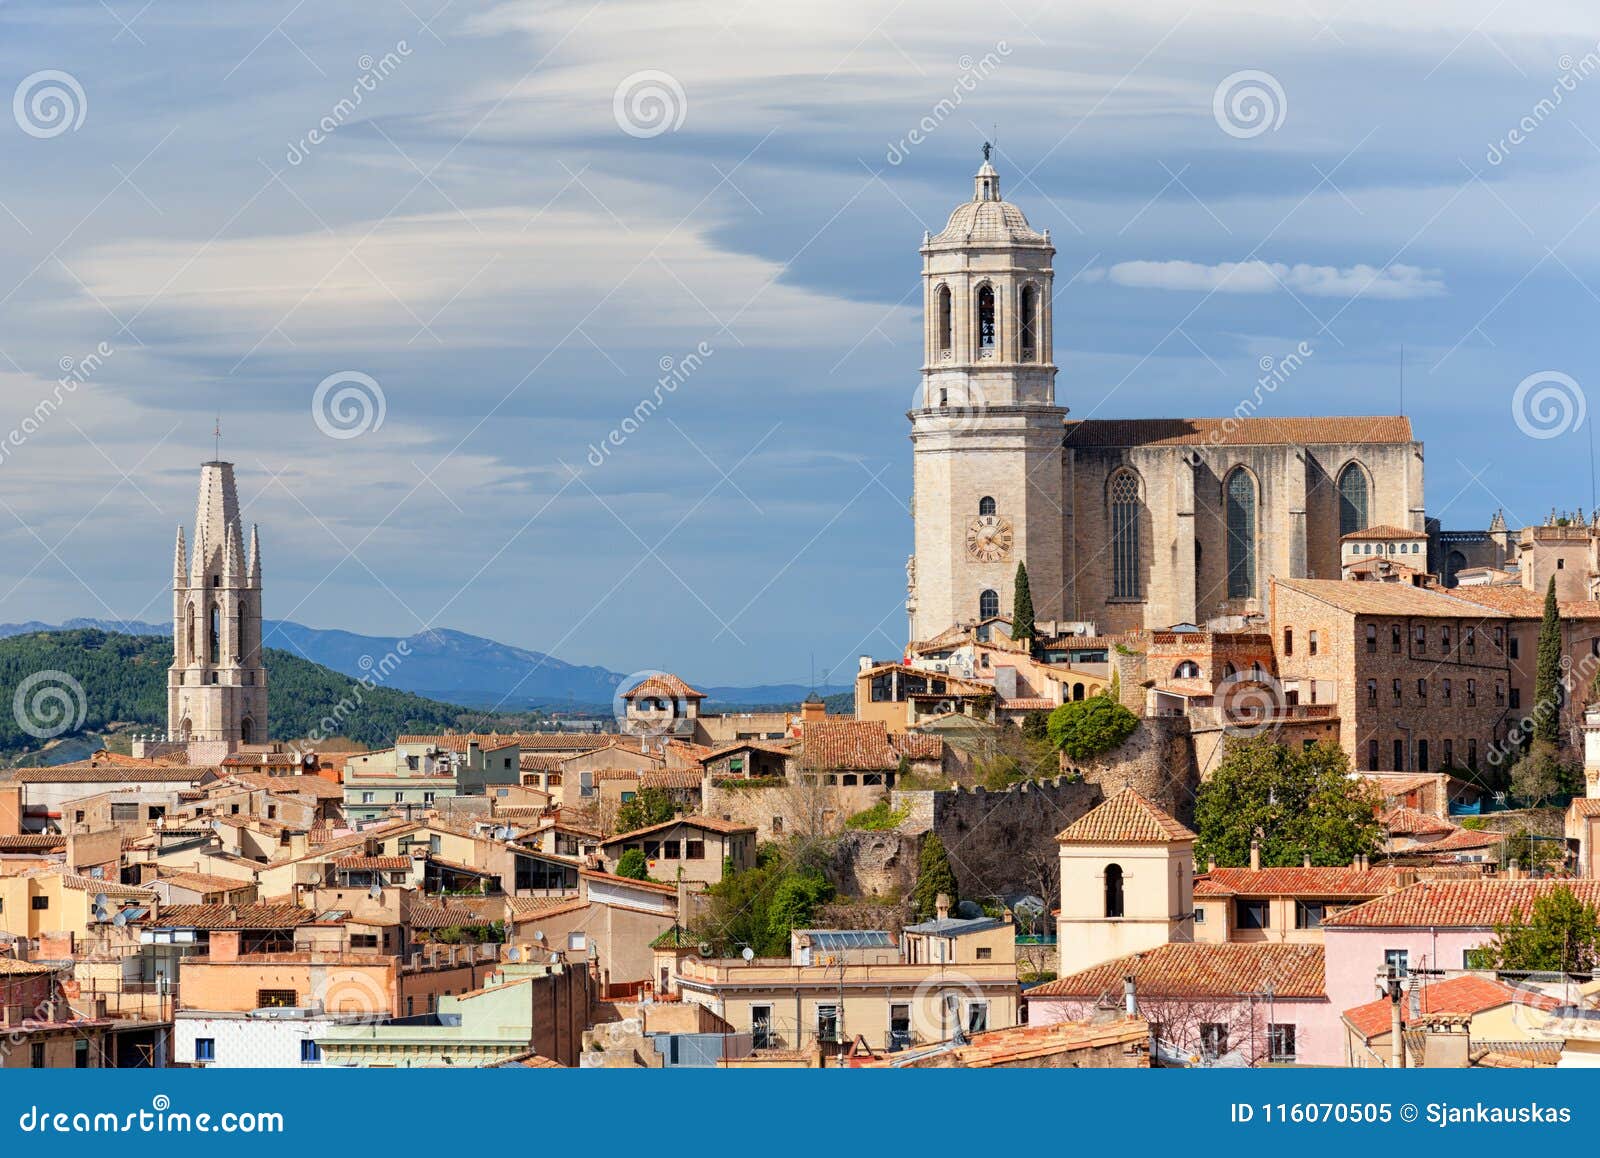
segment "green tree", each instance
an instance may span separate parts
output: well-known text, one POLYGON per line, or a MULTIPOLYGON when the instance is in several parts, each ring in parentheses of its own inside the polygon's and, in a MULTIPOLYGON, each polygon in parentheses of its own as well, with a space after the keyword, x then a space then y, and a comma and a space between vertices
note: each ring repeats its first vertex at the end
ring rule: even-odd
POLYGON ((1554 575, 1547 587, 1537 647, 1533 738, 1555 748, 1560 742, 1561 672, 1561 623, 1554 575))
POLYGON ((1111 750, 1123 743, 1138 726, 1138 717, 1108 695, 1098 695, 1085 700, 1062 704, 1050 713, 1047 728, 1050 741, 1074 760, 1087 760, 1111 750))
POLYGON ((1043 709, 1035 709, 1026 713, 1021 724, 1022 735, 1030 741, 1049 741, 1048 725, 1050 712, 1043 709))
POLYGON ((1029 579, 1025 563, 1019 561, 1015 572, 1012 626, 1011 636, 1014 641, 1027 643, 1031 648, 1035 635, 1035 616, 1029 579))
POLYGON ((635 848, 629 848, 624 851, 618 860, 615 871, 615 875, 638 880, 649 880, 647 863, 642 850, 635 848))
POLYGON ((1543 806, 1547 800, 1564 790, 1566 775, 1553 744, 1539 737, 1531 743, 1527 751, 1512 767, 1510 773, 1511 789, 1515 796, 1535 808, 1543 806))
POLYGON ((616 816, 616 833, 630 832, 670 821, 677 815, 676 806, 668 793, 660 789, 643 789, 628 800, 623 801, 618 808, 616 816))
POLYGON ((918 920, 927 920, 935 915, 937 898, 941 893, 948 896, 952 910, 958 902, 959 896, 956 877, 943 842, 937 834, 929 833, 923 840, 919 855, 918 874, 912 896, 915 915, 918 920))
POLYGON ((1600 917, 1594 905, 1582 903, 1569 887, 1560 886, 1535 899, 1530 917, 1525 921, 1520 911, 1514 909, 1508 922, 1495 927, 1495 940, 1483 948, 1482 959, 1488 968, 1512 971, 1556 971, 1585 974, 1593 973, 1600 964, 1600 917))
POLYGON ((1262 736, 1229 738, 1218 766, 1196 797, 1197 855, 1227 866, 1248 865, 1251 839, 1259 839, 1263 866, 1299 866, 1308 853, 1314 865, 1331 866, 1348 865, 1356 855, 1377 852, 1380 830, 1374 813, 1379 802, 1365 781, 1351 779, 1349 761, 1338 746, 1321 742, 1307 749, 1294 749, 1262 736))
POLYGON ((792 929, 810 927, 817 907, 834 897, 834 888, 820 873, 797 873, 785 873, 773 887, 767 911, 768 932, 774 942, 782 944, 786 952, 792 929))

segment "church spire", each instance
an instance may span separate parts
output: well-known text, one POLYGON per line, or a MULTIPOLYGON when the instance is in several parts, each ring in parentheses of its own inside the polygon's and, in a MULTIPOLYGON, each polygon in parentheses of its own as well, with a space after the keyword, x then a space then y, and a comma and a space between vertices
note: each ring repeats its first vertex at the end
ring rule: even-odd
POLYGON ((253 588, 259 588, 261 583, 259 532, 258 524, 252 524, 247 567, 247 585, 253 588))
POLYGON ((1001 201, 1000 184, 997 172, 990 160, 992 145, 986 141, 983 147, 983 163, 975 175, 974 201, 1001 201))
POLYGON ((243 577, 243 567, 234 523, 228 523, 225 532, 222 566, 222 583, 229 588, 237 586, 243 577))

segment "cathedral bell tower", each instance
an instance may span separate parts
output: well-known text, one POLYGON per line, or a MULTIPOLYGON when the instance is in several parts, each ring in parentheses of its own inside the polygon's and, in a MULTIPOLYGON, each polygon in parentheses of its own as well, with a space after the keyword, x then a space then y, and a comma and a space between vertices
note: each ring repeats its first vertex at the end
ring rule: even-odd
POLYGON ((187 744, 192 763, 211 763, 245 745, 267 741, 267 679, 261 653, 261 564, 258 531, 252 526, 247 547, 244 542, 232 463, 213 461, 202 464, 191 556, 187 556, 183 528, 178 529, 174 566, 174 658, 169 671, 168 735, 187 744))
POLYGON ((1047 233, 1033 231, 1019 207, 1003 200, 987 144, 970 200, 955 207, 944 230, 922 243, 926 348, 920 384, 910 411, 914 457, 914 554, 908 564, 908 608, 911 639, 926 640, 957 624, 1011 613, 1016 564, 1026 562, 1036 614, 1043 619, 1061 618, 1064 599, 1063 408, 1055 405, 1052 297, 1054 248, 1047 233))

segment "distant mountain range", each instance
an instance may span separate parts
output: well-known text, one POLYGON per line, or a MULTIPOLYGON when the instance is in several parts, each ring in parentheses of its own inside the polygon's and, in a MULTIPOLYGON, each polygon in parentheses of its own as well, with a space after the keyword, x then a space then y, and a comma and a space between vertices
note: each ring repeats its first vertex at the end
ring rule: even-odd
MULTIPOLYGON (((350 676, 362 677, 405 644, 406 655, 383 682, 386 686, 454 704, 476 707, 499 706, 505 710, 590 708, 608 713, 617 687, 628 675, 593 666, 573 665, 544 654, 445 628, 406 637, 372 637, 339 630, 315 629, 289 621, 264 621, 264 642, 350 676)), ((707 686, 696 683, 688 673, 678 673, 708 695, 711 704, 752 705, 796 703, 812 692, 810 686, 794 683, 747 686, 707 686)), ((38 622, 0 624, 0 638, 46 631, 91 629, 137 635, 171 636, 171 625, 79 618, 55 625, 38 622)), ((848 687, 822 686, 815 689, 822 696, 849 691, 848 687)))

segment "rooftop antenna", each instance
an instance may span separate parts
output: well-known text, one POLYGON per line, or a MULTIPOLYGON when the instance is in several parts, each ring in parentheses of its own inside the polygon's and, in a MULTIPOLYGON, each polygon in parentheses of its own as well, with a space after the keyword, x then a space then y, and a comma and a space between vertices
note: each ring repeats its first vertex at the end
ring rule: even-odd
POLYGON ((216 416, 213 433, 214 437, 214 457, 213 461, 220 461, 220 411, 216 416))
POLYGON ((1405 346, 1403 341, 1400 348, 1399 387, 1399 412, 1402 418, 1405 414, 1405 346))

